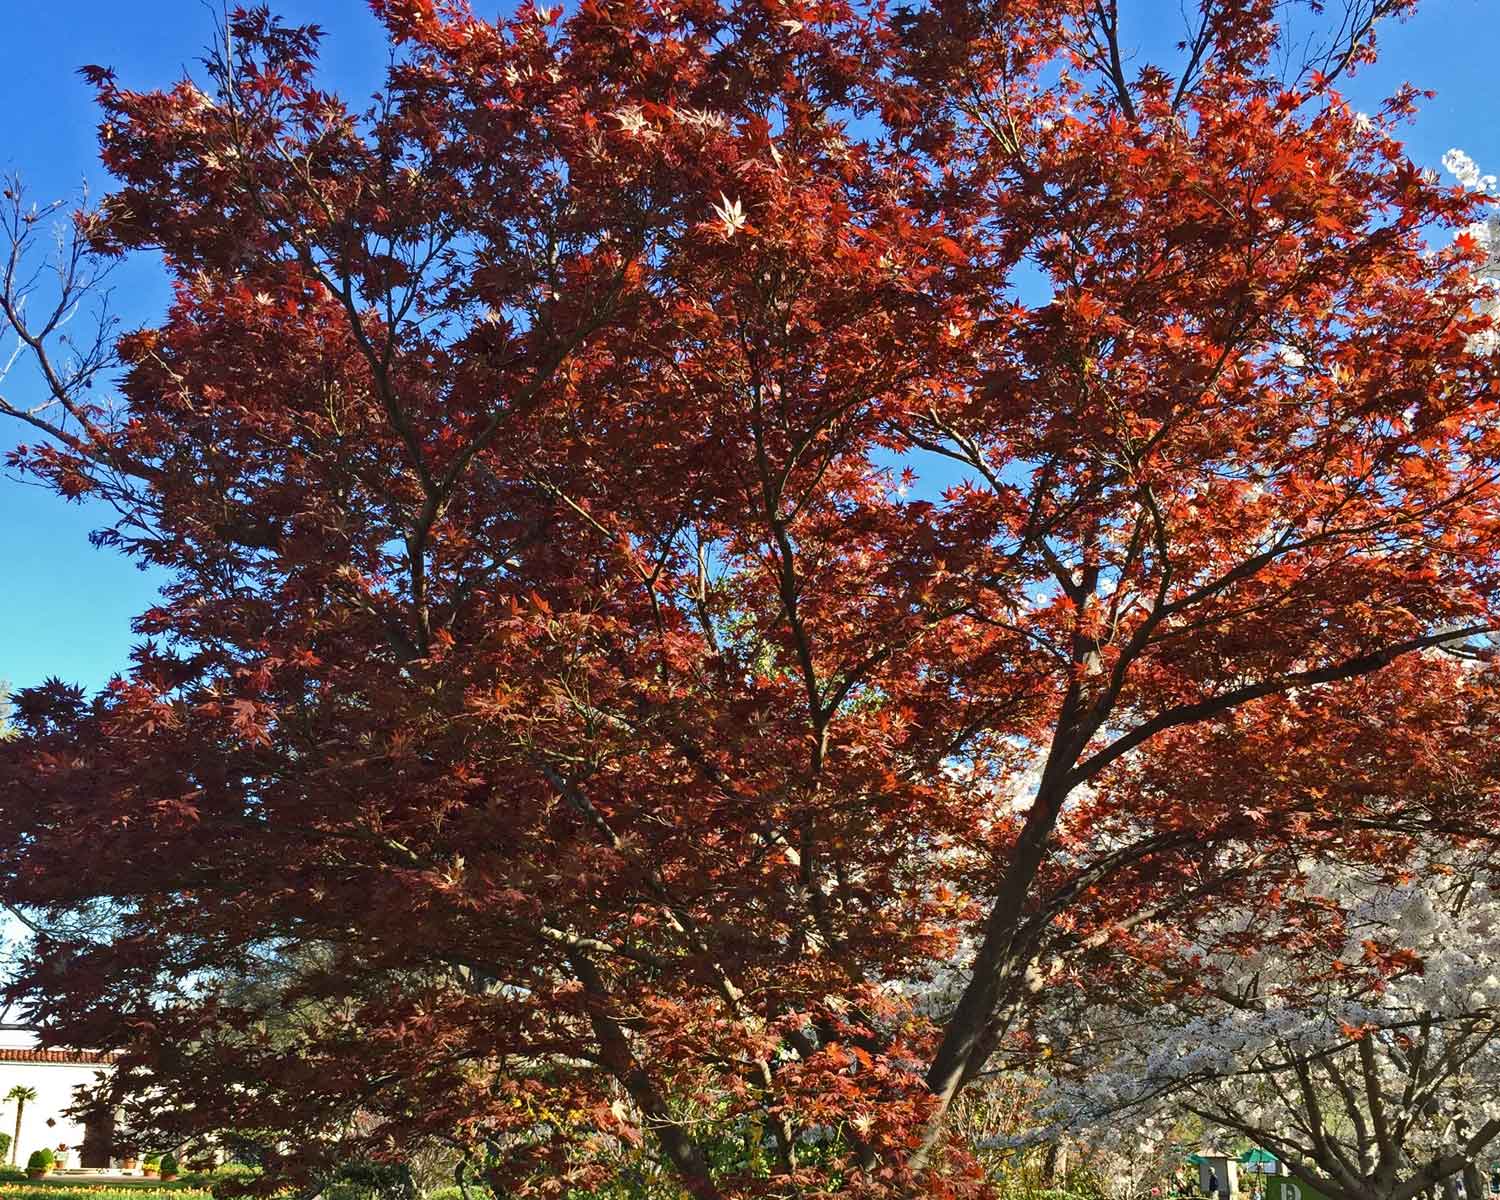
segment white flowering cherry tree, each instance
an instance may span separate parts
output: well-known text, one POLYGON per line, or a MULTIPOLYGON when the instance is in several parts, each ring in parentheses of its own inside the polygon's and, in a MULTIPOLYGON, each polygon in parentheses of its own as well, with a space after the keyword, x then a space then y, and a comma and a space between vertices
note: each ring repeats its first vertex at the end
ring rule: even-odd
POLYGON ((1272 951, 1237 955, 1232 946, 1261 918, 1238 916, 1201 958, 1198 985, 1174 1000, 1074 1020, 1067 1058, 1076 1070, 1060 1075, 1053 1089, 1059 1124, 1133 1139, 1141 1147, 1185 1113, 1276 1153, 1294 1176, 1335 1200, 1406 1200, 1466 1181, 1469 1196, 1479 1195, 1478 1162, 1500 1135, 1500 874, 1479 858, 1463 861, 1428 862, 1393 881, 1344 867, 1309 868, 1308 893, 1327 905, 1328 920, 1322 933, 1272 951))
MULTIPOLYGON (((1500 189, 1495 174, 1484 174, 1478 165, 1465 151, 1455 148, 1443 156, 1443 165, 1462 187, 1469 191, 1483 194, 1491 198, 1491 208, 1485 219, 1471 225, 1465 232, 1486 253, 1486 260, 1481 270, 1481 277, 1492 288, 1500 289, 1500 189)), ((1492 329, 1477 335, 1483 347, 1493 351, 1500 347, 1500 332, 1492 329)), ((1500 294, 1484 307, 1490 317, 1500 317, 1500 294)))

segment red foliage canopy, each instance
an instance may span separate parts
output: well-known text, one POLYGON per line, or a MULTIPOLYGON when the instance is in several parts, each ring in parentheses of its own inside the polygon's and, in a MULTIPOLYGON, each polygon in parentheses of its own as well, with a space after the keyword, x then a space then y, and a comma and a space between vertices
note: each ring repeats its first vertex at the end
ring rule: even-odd
POLYGON ((1214 0, 1176 63, 1124 68, 1113 1, 943 0, 904 10, 791 0, 585 0, 567 17, 528 5, 497 25, 431 0, 377 0, 398 57, 375 107, 356 113, 315 83, 316 32, 242 13, 206 91, 131 92, 97 69, 103 154, 120 187, 78 230, 91 253, 159 249, 177 289, 164 323, 121 339, 122 403, 106 407, 53 370, 51 410, 4 406, 45 435, 15 459, 68 494, 103 494, 124 516, 104 537, 171 575, 129 669, 90 702, 58 684, 20 695, 20 737, 0 751, 0 884, 7 902, 63 913, 106 902, 110 939, 43 938, 16 992, 39 1008, 51 1041, 113 1050, 171 1090, 165 1127, 326 1133, 378 1153, 428 1133, 484 1152, 492 1183, 588 1181, 580 1146, 649 1134, 695 1196, 781 1195, 803 1182, 867 1193, 979 1194, 974 1164, 942 1138, 945 1108, 1024 1021, 1027 998, 1050 980, 1110 980, 1123 954, 1180 954, 1180 931, 1249 892, 1295 895, 1299 856, 1335 853, 1397 868, 1412 839, 1494 831, 1491 680, 1476 648, 1496 623, 1500 377, 1478 349, 1474 247, 1445 233, 1471 218, 1473 201, 1413 167, 1393 134, 1413 95, 1363 118, 1333 88, 1372 49, 1367 26, 1284 74, 1271 0, 1214 0), (938 1017, 912 1008, 903 985, 960 964, 961 999, 938 1017), (711 1162, 711 1132, 765 1130, 770 1164, 711 1162), (243 981, 280 953, 297 964, 273 1005, 243 981))

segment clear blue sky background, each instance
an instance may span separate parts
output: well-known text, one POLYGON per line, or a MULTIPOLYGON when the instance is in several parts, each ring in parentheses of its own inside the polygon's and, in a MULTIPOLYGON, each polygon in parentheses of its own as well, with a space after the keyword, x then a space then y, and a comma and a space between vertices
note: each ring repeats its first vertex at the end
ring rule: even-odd
MULTIPOLYGON (((36 199, 70 196, 86 180, 96 195, 108 189, 95 155, 95 112, 76 68, 93 63, 114 67, 125 86, 144 89, 168 84, 196 66, 211 29, 210 11, 198 0, 0 0, 0 172, 20 171, 36 199)), ((91 548, 86 535, 106 521, 106 515, 86 505, 66 505, 51 494, 0 476, 0 679, 25 687, 53 674, 96 688, 125 663, 132 617, 152 602, 157 582, 117 555, 91 548)), ((1442 154, 1453 145, 1467 149, 1486 171, 1500 173, 1500 0, 1426 0, 1415 19, 1384 29, 1382 63, 1359 76, 1348 90, 1355 103, 1368 109, 1404 79, 1437 91, 1410 132, 1409 145, 1415 161, 1438 168, 1442 154)), ((290 20, 317 22, 329 32, 324 49, 325 77, 337 89, 358 97, 375 87, 386 59, 383 38, 361 0, 288 0, 272 6, 290 20)), ((115 308, 130 326, 150 323, 161 311, 168 293, 153 262, 128 262, 115 276, 115 308)), ((1159 46, 1181 28, 1179 0, 1129 0, 1126 39, 1159 46)), ((19 373, 4 386, 19 400, 27 381, 19 373)), ((19 440, 14 430, 0 426, 0 450, 19 440)))

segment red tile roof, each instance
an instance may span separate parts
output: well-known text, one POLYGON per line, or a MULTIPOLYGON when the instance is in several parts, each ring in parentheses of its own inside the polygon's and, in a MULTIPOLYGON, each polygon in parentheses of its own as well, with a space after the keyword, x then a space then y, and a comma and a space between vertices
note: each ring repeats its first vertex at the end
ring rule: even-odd
POLYGON ((103 1054, 99 1052, 61 1049, 15 1048, 0 1048, 0 1063, 35 1063, 89 1065, 109 1065, 114 1059, 113 1054, 103 1054))

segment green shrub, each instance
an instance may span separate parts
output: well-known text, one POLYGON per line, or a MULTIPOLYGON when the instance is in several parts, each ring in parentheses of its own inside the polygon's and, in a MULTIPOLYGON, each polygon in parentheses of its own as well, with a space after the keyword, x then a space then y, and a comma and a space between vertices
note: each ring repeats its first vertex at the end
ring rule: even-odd
POLYGON ((228 1196, 237 1195, 247 1181, 260 1175, 259 1168, 240 1163, 225 1163, 209 1169, 188 1171, 178 1175, 177 1183, 183 1186, 213 1191, 216 1196, 222 1194, 228 1196))
POLYGON ((178 1164, 175 1156, 172 1152, 168 1152, 161 1157, 159 1165, 162 1176, 175 1176, 178 1172, 178 1164))
POLYGON ((159 1168, 161 1161, 161 1155, 154 1153, 146 1155, 142 1161, 142 1165, 144 1169, 159 1168))
POLYGON ((25 1171, 19 1168, 8 1166, 0 1167, 0 1183, 25 1182, 28 1178, 25 1171))
POLYGON ((32 1152, 27 1161, 27 1171, 50 1170, 55 1162, 53 1151, 49 1148, 43 1148, 32 1152))
POLYGON ((323 1200, 417 1200, 417 1194, 410 1170, 402 1164, 389 1164, 364 1161, 345 1162, 329 1175, 320 1193, 323 1200))

